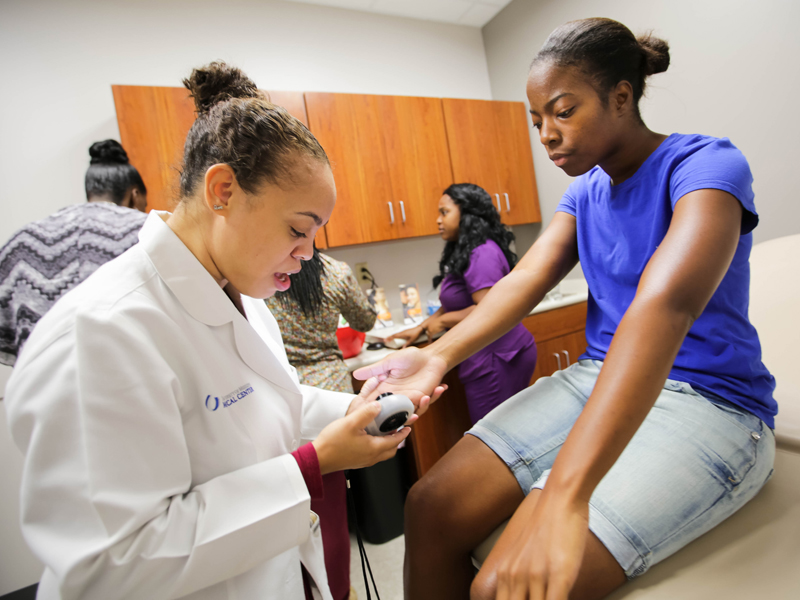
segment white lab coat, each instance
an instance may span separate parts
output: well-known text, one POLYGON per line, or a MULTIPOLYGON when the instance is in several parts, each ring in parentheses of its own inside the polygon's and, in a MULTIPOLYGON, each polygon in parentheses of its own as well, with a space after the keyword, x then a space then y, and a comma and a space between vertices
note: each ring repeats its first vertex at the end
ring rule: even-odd
POLYGON ((290 452, 312 439, 331 421, 344 415, 353 396, 301 386, 286 357, 277 324, 263 302, 243 297, 247 321, 158 213, 151 213, 141 232, 139 244, 98 271, 55 305, 36 327, 17 362, 8 386, 5 402, 13 438, 25 455, 22 489, 22 529, 28 544, 46 566, 37 597, 47 599, 160 599, 186 597, 195 600, 304 599, 301 560, 327 600, 331 599, 324 567, 321 538, 301 471, 290 452))

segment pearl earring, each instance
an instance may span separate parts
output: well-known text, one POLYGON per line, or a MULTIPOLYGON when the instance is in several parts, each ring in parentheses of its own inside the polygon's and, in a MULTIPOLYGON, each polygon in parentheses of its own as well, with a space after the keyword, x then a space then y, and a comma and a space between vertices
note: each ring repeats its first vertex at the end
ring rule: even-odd
POLYGON ((213 209, 216 210, 221 210, 225 207, 222 205, 213 205, 213 209))

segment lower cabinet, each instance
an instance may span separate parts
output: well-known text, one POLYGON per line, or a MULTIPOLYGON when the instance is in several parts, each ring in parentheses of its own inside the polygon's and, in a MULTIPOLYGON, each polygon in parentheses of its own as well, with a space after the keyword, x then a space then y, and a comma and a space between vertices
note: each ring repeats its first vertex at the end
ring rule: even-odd
MULTIPOLYGON (((464 389, 458 376, 458 369, 453 369, 443 379, 449 388, 413 426, 411 435, 406 439, 410 451, 407 455, 410 481, 414 482, 430 470, 437 461, 461 439, 466 431, 471 428, 464 389)), ((530 384, 540 377, 552 375, 556 371, 573 363, 586 350, 585 326, 587 303, 583 302, 532 315, 523 319, 523 325, 534 334, 538 350, 537 365, 530 384)), ((359 391, 362 382, 353 380, 354 388, 359 391)))
POLYGON ((531 385, 540 377, 549 376, 575 362, 586 349, 585 328, 587 305, 586 301, 557 309, 532 315, 523 320, 523 325, 533 334, 537 344, 538 355, 536 368, 531 380, 531 385))
POLYGON ((585 350, 586 344, 584 331, 580 331, 542 342, 537 344, 538 353, 536 370, 531 380, 532 385, 539 377, 551 375, 557 371, 565 368, 574 363, 585 350))

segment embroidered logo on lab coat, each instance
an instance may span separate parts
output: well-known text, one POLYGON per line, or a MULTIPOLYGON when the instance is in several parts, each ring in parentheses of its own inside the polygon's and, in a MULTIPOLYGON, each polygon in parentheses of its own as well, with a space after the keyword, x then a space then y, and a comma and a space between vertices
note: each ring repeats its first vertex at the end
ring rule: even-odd
POLYGON ((213 412, 219 409, 220 407, 227 408, 254 392, 252 385, 247 383, 219 399, 219 397, 208 395, 205 400, 205 405, 208 410, 213 412))

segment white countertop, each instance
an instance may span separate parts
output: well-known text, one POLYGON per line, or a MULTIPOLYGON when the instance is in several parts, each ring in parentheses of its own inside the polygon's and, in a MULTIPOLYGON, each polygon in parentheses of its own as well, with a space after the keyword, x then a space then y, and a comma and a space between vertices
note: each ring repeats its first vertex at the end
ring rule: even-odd
MULTIPOLYGON (((545 312, 581 302, 586 301, 588 297, 588 287, 585 280, 581 279, 563 280, 559 287, 560 294, 552 292, 546 296, 544 300, 531 311, 529 315, 545 312)), ((377 350, 368 350, 366 341, 360 354, 345 360, 348 370, 352 372, 356 369, 376 363, 398 350, 395 348, 384 348, 377 350)), ((367 333, 367 339, 383 338, 390 334, 398 332, 414 326, 397 325, 391 328, 373 330, 367 333)), ((427 336, 421 336, 418 341, 422 342, 427 341, 427 336)))

